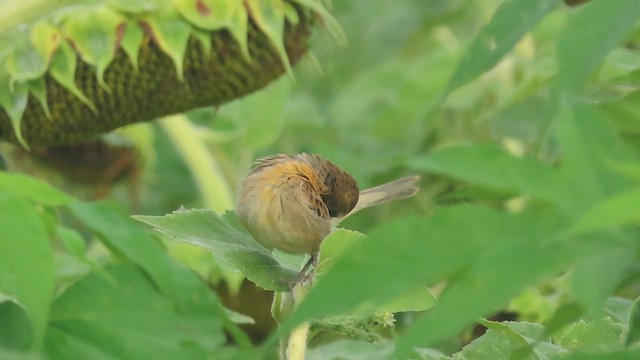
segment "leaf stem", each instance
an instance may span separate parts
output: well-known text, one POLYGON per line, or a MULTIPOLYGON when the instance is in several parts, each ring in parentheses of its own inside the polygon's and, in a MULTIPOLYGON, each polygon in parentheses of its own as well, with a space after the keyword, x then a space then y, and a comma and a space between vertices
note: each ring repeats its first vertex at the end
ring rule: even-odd
POLYGON ((221 171, 216 160, 206 146, 196 126, 192 124, 186 116, 182 115, 171 115, 163 118, 160 122, 161 125, 174 144, 177 150, 182 156, 190 170, 201 193, 206 206, 216 212, 221 213, 229 209, 233 208, 233 197, 231 189, 228 184, 221 171))

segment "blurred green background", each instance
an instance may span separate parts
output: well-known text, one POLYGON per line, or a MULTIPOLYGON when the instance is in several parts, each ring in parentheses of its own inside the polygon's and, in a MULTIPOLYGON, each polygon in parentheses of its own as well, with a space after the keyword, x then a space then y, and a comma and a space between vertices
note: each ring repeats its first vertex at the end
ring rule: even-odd
MULTIPOLYGON (((547 1, 551 9, 522 36, 496 66, 490 66, 490 52, 470 47, 503 1, 423 0, 373 1, 345 0, 333 2, 331 12, 346 33, 349 44, 340 48, 319 25, 312 37, 309 55, 295 68, 294 77, 284 76, 261 91, 216 109, 207 108, 149 123, 130 126, 103 137, 103 141, 63 150, 39 149, 29 154, 5 144, 1 147, 8 169, 41 179, 81 200, 113 199, 130 214, 163 215, 179 208, 210 208, 219 212, 232 209, 237 185, 255 158, 278 153, 318 152, 352 174, 362 189, 410 174, 422 175, 421 192, 414 198, 363 211, 345 222, 343 226, 366 234, 378 226, 411 216, 428 218, 438 207, 470 203, 519 215, 523 208, 543 209, 550 205, 518 187, 497 190, 481 176, 474 186, 475 173, 467 168, 464 176, 454 176, 455 171, 430 172, 418 162, 427 154, 449 146, 490 143, 516 158, 529 157, 555 169, 564 163, 565 152, 553 121, 560 90, 572 88, 571 81, 583 79, 571 71, 587 71, 582 82, 569 92, 572 99, 605 116, 607 129, 616 136, 610 148, 630 149, 629 161, 617 168, 638 181, 639 120, 637 107, 640 33, 636 24, 621 35, 622 41, 604 39, 589 49, 591 31, 586 22, 571 21, 582 8, 572 8, 560 2, 547 1), (450 80, 460 71, 462 62, 472 74, 476 65, 478 77, 471 76, 452 87, 450 80), (579 63, 581 51, 591 51, 584 61, 597 61, 592 65, 579 63)), ((256 343, 273 333, 274 325, 269 313, 271 295, 243 281, 241 276, 221 268, 205 250, 165 240, 164 246, 172 257, 198 273, 232 309, 252 316, 260 323, 248 330, 256 343)), ((545 323, 574 297, 564 271, 534 284, 490 314, 478 314, 503 319, 545 323)), ((93 239, 80 229, 86 241, 86 261, 68 255, 59 243, 56 250, 56 292, 61 293, 69 284, 98 271, 91 267, 121 261, 121 251, 93 239)), ((613 283, 606 295, 622 295, 627 309, 638 294, 636 257, 613 283)), ((459 326, 457 335, 439 343, 437 349, 454 353, 483 332, 476 326, 459 326)), ((420 315, 412 313, 397 315, 397 329, 400 333, 420 315)), ((504 37, 489 39, 488 49, 497 47, 513 29, 498 26, 493 30, 504 37)), ((637 214, 619 224, 634 228, 631 237, 637 241, 634 222, 637 214)), ((622 336, 618 326, 605 327, 608 336, 622 336)), ((61 222, 73 224, 72 215, 56 212, 61 222)), ((606 12, 594 20, 594 29, 608 20, 606 12)), ((569 174, 565 180, 580 184, 583 178, 569 174)), ((588 343, 576 334, 567 335, 563 346, 570 343, 571 336, 588 343)), ((428 232, 413 241, 430 242, 428 232)), ((497 170, 493 177, 501 179, 500 164, 493 164, 497 170)), ((568 221, 560 210, 556 222, 568 221)), ((438 295, 443 286, 435 284, 433 291, 438 295)), ((630 212, 637 211, 637 205, 629 204, 630 212)), ((596 154, 583 162, 598 160, 596 154)), ((590 137, 580 138, 589 145, 590 137)))

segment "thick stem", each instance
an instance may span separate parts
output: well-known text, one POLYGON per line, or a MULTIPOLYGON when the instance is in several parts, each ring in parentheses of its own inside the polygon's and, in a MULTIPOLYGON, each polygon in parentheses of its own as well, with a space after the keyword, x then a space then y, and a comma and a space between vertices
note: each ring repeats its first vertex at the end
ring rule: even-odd
POLYGON ((233 208, 233 197, 232 192, 217 163, 206 146, 197 128, 183 115, 172 115, 162 119, 161 124, 164 129, 187 164, 192 173, 193 177, 201 192, 204 200, 207 207, 219 213, 233 208))
MULTIPOLYGON (((302 301, 312 286, 315 275, 315 269, 313 269, 305 281, 297 283, 291 290, 291 292, 283 293, 276 293, 274 297, 274 302, 272 306, 272 313, 276 321, 280 322, 294 310, 297 305, 302 301)), ((287 338, 280 339, 279 354, 281 360, 304 360, 307 344, 309 332, 309 323, 303 323, 294 329, 287 338)))
POLYGON ((290 335, 288 341, 286 352, 286 360, 304 360, 306 350, 308 333, 309 333, 309 322, 300 325, 293 330, 290 335))

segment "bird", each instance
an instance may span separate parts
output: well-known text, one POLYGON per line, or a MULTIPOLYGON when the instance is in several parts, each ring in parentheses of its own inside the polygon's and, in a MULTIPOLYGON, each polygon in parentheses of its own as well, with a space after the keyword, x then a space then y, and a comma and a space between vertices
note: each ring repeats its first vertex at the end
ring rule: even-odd
POLYGON ((417 184, 421 177, 414 175, 401 178, 375 187, 360 191, 353 176, 329 160, 317 154, 300 153, 296 155, 280 154, 264 157, 254 163, 239 185, 236 208, 237 216, 255 239, 268 250, 276 249, 289 254, 307 254, 311 256, 300 272, 299 279, 306 279, 306 273, 310 266, 316 266, 320 245, 324 238, 346 218, 363 209, 395 200, 407 198, 415 195, 419 191, 417 184))

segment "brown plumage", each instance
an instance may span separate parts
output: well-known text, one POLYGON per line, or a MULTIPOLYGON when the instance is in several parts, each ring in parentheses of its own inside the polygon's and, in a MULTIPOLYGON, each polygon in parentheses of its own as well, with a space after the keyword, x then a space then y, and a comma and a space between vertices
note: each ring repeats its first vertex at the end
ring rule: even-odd
POLYGON ((254 164, 240 185, 237 207, 237 213, 240 219, 257 241, 269 249, 275 249, 294 254, 312 254, 312 263, 316 258, 321 241, 331 232, 332 227, 348 216, 364 208, 415 195, 418 190, 416 183, 421 179, 417 176, 410 176, 359 192, 358 185, 351 175, 320 155, 302 153, 297 155, 276 155, 262 158, 254 164))

